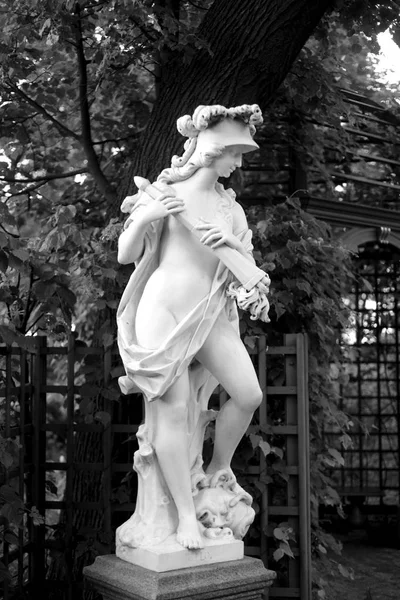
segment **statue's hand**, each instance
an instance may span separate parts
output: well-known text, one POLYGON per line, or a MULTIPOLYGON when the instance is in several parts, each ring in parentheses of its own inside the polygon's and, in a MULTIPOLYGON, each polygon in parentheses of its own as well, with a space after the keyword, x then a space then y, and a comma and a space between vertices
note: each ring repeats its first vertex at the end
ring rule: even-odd
POLYGON ((181 199, 176 197, 173 190, 168 186, 162 186, 157 183, 157 187, 153 184, 148 188, 148 192, 145 190, 141 192, 140 200, 143 205, 142 212, 142 218, 149 222, 164 218, 171 214, 176 214, 183 211, 185 208, 184 201, 181 199))
POLYGON ((266 273, 265 277, 263 277, 257 285, 260 292, 267 294, 269 293, 269 289, 271 282, 271 281, 268 275, 266 273))
POLYGON ((219 247, 225 244, 230 247, 237 250, 240 246, 240 242, 236 236, 219 224, 213 224, 205 221, 196 225, 195 229, 205 231, 204 235, 200 238, 200 242, 214 249, 219 247))

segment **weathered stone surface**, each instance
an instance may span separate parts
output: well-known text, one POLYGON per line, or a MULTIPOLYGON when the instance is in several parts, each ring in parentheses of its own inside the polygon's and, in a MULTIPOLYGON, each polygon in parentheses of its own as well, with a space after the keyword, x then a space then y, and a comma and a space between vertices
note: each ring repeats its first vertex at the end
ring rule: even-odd
POLYGON ((245 557, 241 560, 194 567, 159 573, 129 563, 120 559, 114 555, 98 556, 94 563, 84 569, 85 579, 103 596, 103 600, 182 600, 186 598, 193 600, 260 600, 266 588, 271 585, 275 577, 275 573, 265 568, 261 560, 245 557))

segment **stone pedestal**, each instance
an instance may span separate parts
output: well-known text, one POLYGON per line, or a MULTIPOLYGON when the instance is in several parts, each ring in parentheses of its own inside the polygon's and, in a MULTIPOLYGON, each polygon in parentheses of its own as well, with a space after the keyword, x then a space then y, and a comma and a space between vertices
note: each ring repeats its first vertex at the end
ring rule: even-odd
POLYGON ((272 583, 275 577, 275 573, 265 568, 261 560, 246 557, 242 559, 163 572, 157 572, 132 564, 120 559, 114 555, 97 556, 93 564, 84 568, 85 581, 89 583, 103 596, 103 600, 182 600, 186 599, 195 600, 261 600, 265 591, 272 583))

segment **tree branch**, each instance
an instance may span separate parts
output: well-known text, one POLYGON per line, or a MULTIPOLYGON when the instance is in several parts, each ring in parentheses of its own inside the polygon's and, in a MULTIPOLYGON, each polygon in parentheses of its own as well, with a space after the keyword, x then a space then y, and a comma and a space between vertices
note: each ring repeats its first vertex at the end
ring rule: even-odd
POLYGON ((10 194, 9 198, 28 194, 35 190, 40 188, 40 187, 44 186, 46 182, 41 182, 26 188, 20 191, 13 194, 10 194))
POLYGON ((205 11, 209 9, 201 6, 191 0, 189 0, 189 4, 196 8, 197 9, 201 11, 205 11))
POLYGON ((129 17, 129 21, 133 23, 136 26, 146 39, 150 41, 151 43, 155 43, 159 38, 159 36, 155 36, 151 35, 149 31, 142 25, 131 15, 129 17))
POLYGON ((97 185, 106 198, 113 202, 116 197, 116 193, 102 171, 93 144, 91 129, 91 120, 88 102, 88 88, 87 63, 84 50, 80 9, 79 3, 77 3, 75 11, 76 15, 75 34, 79 76, 79 95, 82 132, 81 142, 88 162, 89 169, 97 185))
POLYGON ((99 2, 91 4, 90 2, 86 3, 87 4, 83 3, 82 7, 81 7, 84 12, 84 14, 82 14, 82 18, 84 18, 91 15, 95 13, 97 9, 101 8, 104 4, 109 4, 109 0, 104 0, 101 2, 99 2))
POLYGON ((93 142, 93 145, 104 145, 104 144, 113 142, 118 144, 120 142, 131 139, 138 139, 140 134, 140 133, 141 132, 129 135, 119 138, 109 138, 102 140, 93 142))
POLYGON ((9 231, 5 228, 3 224, 0 223, 0 226, 3 231, 8 235, 14 238, 19 238, 20 236, 9 231))
POLYGON ((78 141, 81 141, 80 136, 71 130, 58 120, 52 115, 42 106, 32 98, 28 96, 25 92, 12 82, 8 81, 6 84, 8 88, 25 100, 27 103, 36 108, 37 111, 47 120, 51 121, 63 136, 71 137, 78 141))
MULTIPOLYGON (((25 308, 25 312, 22 324, 20 329, 22 333, 26 333, 25 330, 26 329, 31 312, 31 305, 30 307, 32 290, 34 279, 33 272, 33 268, 31 267, 29 279, 29 286, 26 303, 25 308)), ((35 303, 34 301, 32 309, 35 303)))
MULTIPOLYGON (((33 328, 43 317, 44 316, 43 313, 39 312, 39 316, 34 320, 32 324, 29 325, 26 330, 25 333, 26 334, 33 329, 33 328)), ((39 329, 42 330, 44 329, 39 329)))
POLYGON ((38 177, 19 179, 7 177, 0 175, 0 180, 9 183, 23 183, 42 182, 40 181, 46 182, 52 180, 71 177, 80 174, 86 173, 89 171, 86 169, 80 169, 64 173, 56 174, 49 174, 42 177, 38 177))

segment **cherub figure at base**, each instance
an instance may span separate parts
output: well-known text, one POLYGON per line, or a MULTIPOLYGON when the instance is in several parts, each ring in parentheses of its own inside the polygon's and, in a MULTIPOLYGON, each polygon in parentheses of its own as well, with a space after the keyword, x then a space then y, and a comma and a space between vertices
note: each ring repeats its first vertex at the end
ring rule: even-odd
POLYGON ((135 514, 117 530, 117 547, 146 547, 158 544, 173 534, 181 546, 190 550, 203 548, 207 535, 243 536, 254 517, 250 496, 238 485, 230 467, 232 457, 256 410, 262 400, 262 394, 252 362, 240 338, 235 294, 238 263, 242 274, 249 270, 251 283, 244 291, 245 302, 253 297, 252 284, 257 284, 257 308, 253 314, 267 320, 269 277, 255 266, 252 254, 251 235, 243 209, 235 200, 233 190, 225 190, 217 179, 228 176, 241 165, 242 154, 258 148, 253 139, 256 125, 263 121, 258 105, 245 105, 229 109, 217 106, 198 106, 192 117, 186 116, 178 120, 178 129, 187 139, 184 156, 172 158, 172 166, 161 173, 154 184, 141 188, 138 194, 125 199, 121 210, 130 213, 119 241, 118 261, 123 264, 135 262, 135 270, 124 292, 117 313, 119 351, 127 374, 119 382, 123 393, 142 392, 145 400, 145 420, 138 433, 139 449, 135 455, 134 467, 139 476, 139 489, 135 514), (210 464, 203 471, 202 452, 205 428, 212 419, 216 419, 214 449, 210 464), (230 396, 218 414, 208 409, 209 397, 219 383, 230 396))

